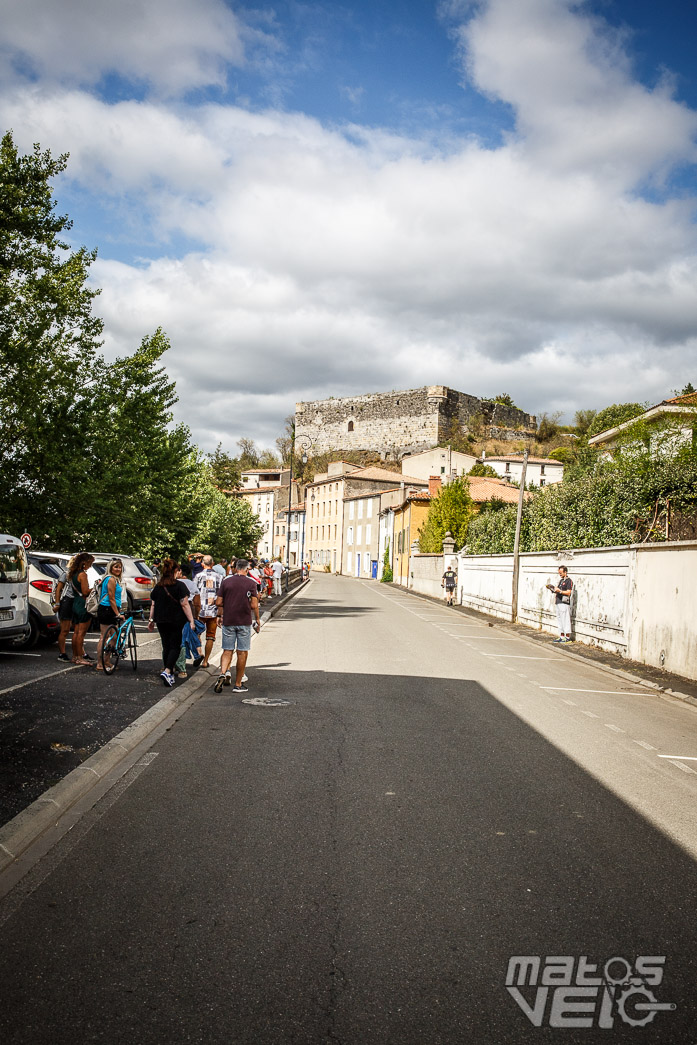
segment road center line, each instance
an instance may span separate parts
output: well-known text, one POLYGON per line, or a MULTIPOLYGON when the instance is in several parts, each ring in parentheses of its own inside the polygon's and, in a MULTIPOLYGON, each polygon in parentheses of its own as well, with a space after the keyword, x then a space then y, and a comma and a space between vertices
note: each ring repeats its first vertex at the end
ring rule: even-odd
POLYGON ((694 770, 687 766, 682 762, 673 759, 668 759, 672 764, 684 772, 694 774, 695 772, 694 770))
POLYGON ((619 733, 625 733, 626 731, 617 726, 613 724, 611 724, 605 723, 606 728, 619 733))
MULTIPOLYGON (((636 738, 633 742, 638 745, 647 750, 657 750, 654 746, 642 740, 636 740, 636 738)), ((662 755, 658 757, 663 757, 662 755)))
POLYGON ((670 759, 681 759, 687 761, 697 761, 697 756, 668 755, 658 755, 657 757, 661 758, 670 759))
MULTIPOLYGON (((538 656, 516 655, 499 654, 481 653, 482 656, 489 657, 494 657, 510 659, 542 660, 549 661, 555 660, 555 658, 547 656, 538 656)), ((548 687, 539 687, 543 689, 548 687)))

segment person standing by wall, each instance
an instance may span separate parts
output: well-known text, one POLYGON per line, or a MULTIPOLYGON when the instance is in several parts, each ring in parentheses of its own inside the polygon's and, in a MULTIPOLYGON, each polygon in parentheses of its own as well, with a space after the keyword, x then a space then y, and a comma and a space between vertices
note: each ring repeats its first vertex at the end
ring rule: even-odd
POLYGON ((444 589, 447 605, 452 606, 454 594, 457 583, 457 573, 451 564, 442 575, 442 586, 444 589))
POLYGON ((238 559, 236 565, 236 574, 225 578, 222 583, 216 600, 219 618, 222 623, 222 644, 223 648, 220 673, 214 687, 215 692, 220 692, 225 684, 232 660, 232 653, 237 649, 236 670, 236 680, 232 692, 239 693, 248 692, 243 680, 249 651, 251 647, 252 625, 257 633, 260 629, 259 606, 257 582, 248 575, 249 565, 246 559, 238 559))
POLYGON ((176 563, 172 559, 168 558, 162 561, 162 573, 158 582, 152 590, 150 616, 148 628, 151 632, 157 627, 160 635, 164 668, 160 675, 165 685, 171 687, 175 681, 173 670, 181 649, 183 625, 188 620, 193 629, 194 620, 189 600, 189 591, 185 584, 175 578, 176 563))
POLYGON ((571 602, 573 587, 573 583, 568 574, 568 568, 562 565, 558 569, 560 579, 556 587, 547 585, 555 594, 555 607, 560 633, 559 638, 553 641, 560 643, 571 642, 571 602))
POLYGON ((284 567, 280 559, 275 559, 272 564, 273 578, 273 594, 279 597, 282 593, 282 586, 281 582, 284 571, 284 567))

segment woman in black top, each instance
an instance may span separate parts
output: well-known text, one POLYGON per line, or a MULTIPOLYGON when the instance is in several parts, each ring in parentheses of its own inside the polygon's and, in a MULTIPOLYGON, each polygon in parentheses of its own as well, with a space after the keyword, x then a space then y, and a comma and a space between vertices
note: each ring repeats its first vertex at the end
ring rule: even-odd
POLYGON ((182 643, 182 630, 187 620, 193 628, 194 621, 189 601, 189 589, 180 581, 175 579, 176 563, 169 558, 162 561, 160 577, 152 592, 149 625, 150 632, 157 625, 161 640, 164 668, 160 676, 166 686, 173 686, 175 681, 173 671, 182 643))

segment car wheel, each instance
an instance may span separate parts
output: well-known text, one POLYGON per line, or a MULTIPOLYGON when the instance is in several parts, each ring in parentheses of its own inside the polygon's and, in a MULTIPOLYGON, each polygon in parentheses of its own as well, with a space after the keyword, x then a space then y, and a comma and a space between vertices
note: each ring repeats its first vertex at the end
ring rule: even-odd
POLYGON ((15 643, 16 648, 23 649, 28 649, 33 648, 37 644, 40 634, 39 622, 33 612, 29 612, 29 621, 30 631, 29 636, 25 639, 15 643))

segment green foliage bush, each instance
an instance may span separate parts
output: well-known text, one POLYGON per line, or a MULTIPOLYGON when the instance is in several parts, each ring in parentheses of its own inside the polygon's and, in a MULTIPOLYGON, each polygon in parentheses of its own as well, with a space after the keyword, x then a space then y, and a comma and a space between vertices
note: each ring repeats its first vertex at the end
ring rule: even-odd
POLYGON ((441 488, 438 496, 431 501, 427 517, 419 536, 419 547, 422 552, 440 552, 446 532, 450 531, 455 541, 456 550, 465 545, 469 525, 474 509, 466 477, 458 477, 441 488))

